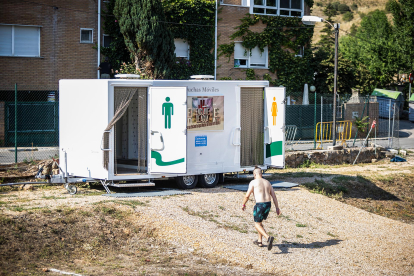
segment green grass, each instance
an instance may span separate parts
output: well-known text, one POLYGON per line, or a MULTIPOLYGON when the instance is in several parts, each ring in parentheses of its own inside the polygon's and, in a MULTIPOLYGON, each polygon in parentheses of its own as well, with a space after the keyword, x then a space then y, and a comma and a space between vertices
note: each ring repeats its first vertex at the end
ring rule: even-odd
POLYGON ((289 221, 293 220, 291 219, 289 219, 291 218, 287 215, 280 214, 282 215, 278 216, 279 218, 283 218, 289 221))
POLYGON ((297 222, 296 227, 307 227, 307 225, 305 224, 298 223, 297 222))
POLYGON ((5 197, 19 197, 16 195, 2 194, 1 195, 0 193, 0 198, 5 197))
POLYGON ((315 179, 315 181, 302 184, 302 186, 303 186, 310 190, 311 192, 320 194, 331 197, 340 198, 342 197, 343 193, 347 193, 348 189, 345 187, 340 185, 336 186, 331 185, 333 184, 328 183, 321 179, 315 179))
POLYGON ((42 196, 42 199, 50 200, 51 199, 56 199, 54 200, 59 199, 65 199, 65 197, 61 197, 51 196, 42 196))
POLYGON ((337 237, 337 236, 329 232, 326 234, 332 237, 337 237))
POLYGON ((297 238, 303 238, 303 236, 301 235, 296 235, 297 238))
POLYGON ((25 210, 25 208, 21 206, 13 206, 9 209, 12 211, 14 211, 21 212, 25 210))
POLYGON ((76 194, 75 196, 77 197, 90 196, 95 196, 105 194, 105 191, 97 191, 95 192, 85 191, 80 194, 76 194))
POLYGON ((345 183, 347 183, 351 181, 355 181, 356 179, 356 178, 352 176, 348 176, 340 175, 341 176, 337 176, 332 178, 332 182, 340 184, 345 183))
POLYGON ((143 202, 136 200, 120 200, 118 201, 112 201, 114 202, 134 208, 137 206, 146 206, 147 204, 143 202))
POLYGON ((81 210, 79 212, 80 215, 87 217, 91 217, 94 215, 90 212, 81 210))
POLYGON ((303 172, 298 171, 300 172, 290 172, 282 174, 280 174, 286 177, 298 178, 307 177, 312 177, 321 175, 318 173, 303 172))
POLYGON ((190 215, 195 216, 197 216, 205 220, 212 222, 216 224, 220 227, 226 228, 227 229, 231 229, 237 231, 241 233, 248 233, 248 232, 245 228, 241 228, 240 226, 234 224, 226 223, 222 223, 213 218, 218 216, 212 214, 208 211, 198 212, 196 212, 188 208, 188 206, 185 207, 180 207, 181 209, 190 215))

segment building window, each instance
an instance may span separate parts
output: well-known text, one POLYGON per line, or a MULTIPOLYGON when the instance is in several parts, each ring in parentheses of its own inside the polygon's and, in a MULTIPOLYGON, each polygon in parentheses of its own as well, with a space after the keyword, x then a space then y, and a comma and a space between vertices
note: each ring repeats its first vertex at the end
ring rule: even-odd
POLYGON ((0 56, 10 56, 33 57, 40 57, 40 26, 31 26, 9 25, 0 25, 0 56))
POLYGON ((80 43, 93 43, 93 29, 80 28, 80 43))
POLYGON ((112 41, 112 37, 109 35, 104 34, 103 37, 103 47, 108 48, 109 48, 112 41))
POLYGON ((190 56, 189 55, 189 47, 188 42, 183 39, 174 39, 175 49, 175 53, 177 58, 184 58, 189 60, 190 56))
POLYGON ((234 57, 234 68, 268 68, 268 50, 267 45, 262 53, 257 46, 250 50, 243 47, 241 42, 235 42, 234 57))
POLYGON ((296 51, 295 57, 303 57, 304 55, 304 46, 298 46, 297 53, 296 51))
POLYGON ((304 9, 304 0, 250 0, 251 2, 250 9, 250 13, 255 14, 261 14, 273 16, 283 16, 302 17, 304 9))

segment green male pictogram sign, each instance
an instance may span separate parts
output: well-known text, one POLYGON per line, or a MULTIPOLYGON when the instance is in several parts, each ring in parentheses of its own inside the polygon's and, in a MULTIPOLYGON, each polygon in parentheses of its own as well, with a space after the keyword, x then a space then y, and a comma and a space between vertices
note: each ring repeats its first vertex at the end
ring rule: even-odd
POLYGON ((166 97, 166 101, 162 106, 162 115, 164 115, 165 121, 165 129, 171 129, 171 116, 174 115, 174 110, 173 103, 170 103, 170 98, 168 97, 166 97))

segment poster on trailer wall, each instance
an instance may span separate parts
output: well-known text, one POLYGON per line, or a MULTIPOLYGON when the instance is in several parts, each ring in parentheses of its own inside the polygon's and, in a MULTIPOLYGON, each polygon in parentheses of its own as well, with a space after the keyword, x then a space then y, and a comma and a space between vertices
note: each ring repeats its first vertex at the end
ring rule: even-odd
POLYGON ((189 96, 187 99, 187 128, 189 131, 194 130, 224 130, 224 96, 189 96))

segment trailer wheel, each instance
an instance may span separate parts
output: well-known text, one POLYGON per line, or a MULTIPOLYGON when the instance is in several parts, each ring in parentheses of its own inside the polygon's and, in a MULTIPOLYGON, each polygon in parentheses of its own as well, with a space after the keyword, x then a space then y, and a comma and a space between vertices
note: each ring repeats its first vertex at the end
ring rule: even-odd
POLYGON ((176 177, 176 182, 179 188, 184 189, 190 189, 194 188, 197 184, 198 180, 198 176, 193 175, 190 175, 186 176, 182 176, 176 177))
POLYGON ((68 189, 69 194, 73 195, 77 193, 77 187, 74 185, 68 185, 67 191, 68 189))
POLYGON ((218 174, 212 173, 214 174, 208 174, 200 175, 199 178, 199 186, 200 186, 204 188, 214 188, 217 184, 219 180, 219 174, 218 174))

